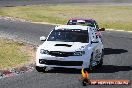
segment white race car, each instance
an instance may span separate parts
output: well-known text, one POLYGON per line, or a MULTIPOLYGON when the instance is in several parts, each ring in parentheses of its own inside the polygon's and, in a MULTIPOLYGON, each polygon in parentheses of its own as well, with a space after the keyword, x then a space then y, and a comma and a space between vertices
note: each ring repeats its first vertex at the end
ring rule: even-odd
POLYGON ((45 70, 47 67, 52 68, 69 68, 82 69, 83 66, 83 68, 93 70, 91 69, 95 66, 102 66, 103 62, 103 50, 104 52, 103 44, 101 40, 96 34, 94 31, 94 27, 77 25, 60 25, 62 26, 57 26, 52 30, 47 38, 43 37, 45 36, 40 37, 40 40, 45 42, 44 43, 38 47, 36 54, 36 69, 38 72, 45 71, 45 70))

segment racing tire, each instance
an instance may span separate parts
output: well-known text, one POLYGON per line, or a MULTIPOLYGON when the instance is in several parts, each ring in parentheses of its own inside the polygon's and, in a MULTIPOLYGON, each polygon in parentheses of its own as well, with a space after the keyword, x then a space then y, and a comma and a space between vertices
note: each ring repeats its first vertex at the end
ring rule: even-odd
POLYGON ((100 69, 103 65, 103 62, 104 52, 102 49, 102 53, 101 58, 99 62, 98 66, 100 69))
POLYGON ((92 66, 93 58, 93 53, 91 56, 89 68, 89 71, 92 72, 94 67, 92 66))
POLYGON ((84 71, 92 72, 93 70, 92 62, 93 60, 93 55, 92 53, 90 61, 89 68, 85 68, 84 71))
POLYGON ((39 72, 45 72, 46 67, 42 67, 36 66, 36 70, 39 72))
POLYGON ((100 69, 103 65, 103 58, 102 57, 99 63, 98 66, 100 69))

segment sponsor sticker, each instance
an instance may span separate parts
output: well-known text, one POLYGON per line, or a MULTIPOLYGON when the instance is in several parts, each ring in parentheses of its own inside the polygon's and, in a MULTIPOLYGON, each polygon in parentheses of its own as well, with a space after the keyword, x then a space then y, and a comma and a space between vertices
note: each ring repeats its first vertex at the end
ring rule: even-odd
POLYGON ((92 85, 129 85, 130 84, 130 80, 92 80, 91 78, 90 83, 92 85))
POLYGON ((82 68, 81 73, 82 73, 82 77, 80 78, 80 82, 81 81, 83 86, 90 85, 130 85, 131 84, 130 80, 126 80, 125 78, 125 80, 121 79, 105 79, 107 80, 103 79, 96 80, 94 79, 89 79, 88 76, 89 76, 88 72, 83 69, 85 68, 82 68))

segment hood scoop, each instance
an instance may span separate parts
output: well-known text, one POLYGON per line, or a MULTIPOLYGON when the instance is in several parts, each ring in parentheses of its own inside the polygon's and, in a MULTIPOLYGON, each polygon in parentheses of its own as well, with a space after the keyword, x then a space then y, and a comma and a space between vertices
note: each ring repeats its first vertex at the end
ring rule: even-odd
POLYGON ((55 44, 55 46, 62 46, 71 47, 73 45, 63 44, 55 44))

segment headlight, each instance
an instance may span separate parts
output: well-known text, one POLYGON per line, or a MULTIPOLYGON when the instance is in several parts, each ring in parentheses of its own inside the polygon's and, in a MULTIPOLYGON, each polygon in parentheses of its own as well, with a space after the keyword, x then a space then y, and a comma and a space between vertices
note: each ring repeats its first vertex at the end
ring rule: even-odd
POLYGON ((86 53, 84 52, 86 51, 76 51, 75 53, 74 51, 74 56, 81 56, 86 53))
POLYGON ((43 54, 49 54, 49 51, 48 50, 40 49, 40 53, 43 54))

